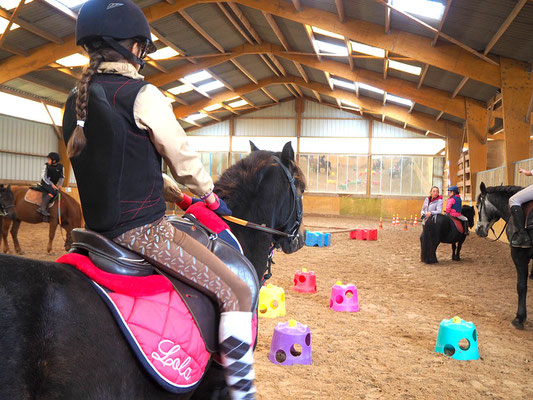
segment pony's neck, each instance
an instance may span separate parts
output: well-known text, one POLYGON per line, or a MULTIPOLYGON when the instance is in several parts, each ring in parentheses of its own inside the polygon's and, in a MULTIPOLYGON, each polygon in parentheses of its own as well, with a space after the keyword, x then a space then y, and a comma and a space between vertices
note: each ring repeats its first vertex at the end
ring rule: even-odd
POLYGON ((510 216, 509 203, 509 198, 513 195, 511 194, 507 194, 507 193, 500 196, 495 195, 491 196, 490 201, 493 206, 497 209, 499 213, 501 218, 505 220, 506 222, 509 220, 510 216))

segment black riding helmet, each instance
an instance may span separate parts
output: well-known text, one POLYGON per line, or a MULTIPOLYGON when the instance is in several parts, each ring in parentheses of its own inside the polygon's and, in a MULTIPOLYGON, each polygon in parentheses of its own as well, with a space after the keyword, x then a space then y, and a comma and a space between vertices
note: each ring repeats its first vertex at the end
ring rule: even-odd
POLYGON ((144 66, 143 58, 146 54, 154 52, 156 48, 151 38, 150 27, 142 10, 130 0, 89 0, 80 9, 76 25, 76 44, 84 47, 89 50, 104 47, 111 47, 132 63, 144 66), (140 58, 136 56, 117 42, 126 39, 137 39, 144 49, 140 58))
POLYGON ((47 156, 48 159, 49 157, 52 161, 56 162, 58 162, 60 161, 60 157, 58 153, 54 152, 50 152, 47 156))

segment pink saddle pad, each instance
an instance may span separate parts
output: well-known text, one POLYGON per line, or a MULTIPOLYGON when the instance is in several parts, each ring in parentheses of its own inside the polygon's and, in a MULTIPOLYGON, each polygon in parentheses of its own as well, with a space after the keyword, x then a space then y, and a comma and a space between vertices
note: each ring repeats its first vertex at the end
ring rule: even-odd
POLYGON ((160 274, 143 277, 135 277, 108 273, 97 268, 88 257, 73 252, 57 258, 57 262, 73 265, 90 279, 97 291, 109 308, 129 344, 145 369, 159 384, 172 393, 186 393, 198 385, 204 373, 211 356, 205 345, 197 325, 189 310, 168 279, 160 274))

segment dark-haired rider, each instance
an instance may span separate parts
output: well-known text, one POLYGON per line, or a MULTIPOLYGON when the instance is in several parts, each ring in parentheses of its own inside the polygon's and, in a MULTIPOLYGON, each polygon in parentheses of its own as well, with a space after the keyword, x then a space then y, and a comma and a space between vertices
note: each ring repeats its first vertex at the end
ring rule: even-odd
MULTIPOLYGON (((525 228, 525 218, 522 205, 527 202, 533 200, 533 185, 530 185, 510 197, 509 204, 510 209, 516 231, 510 241, 511 247, 530 248, 532 245, 531 240, 529 235, 525 228)), ((533 171, 519 169, 519 173, 522 173, 527 176, 533 176, 533 171)))
POLYGON ((189 148, 186 135, 173 114, 171 102, 157 87, 144 81, 138 70, 144 65, 143 57, 155 50, 147 20, 140 8, 130 0, 89 0, 81 8, 76 23, 76 43, 84 48, 89 55, 90 62, 76 88, 70 95, 66 103, 63 123, 64 137, 77 181, 83 212, 87 227, 134 251, 217 300, 220 312, 219 338, 221 357, 227 383, 233 399, 255 399, 252 339, 251 291, 248 285, 207 249, 189 236, 176 229, 164 218, 166 207, 163 196, 162 159, 166 161, 176 180, 185 185, 212 210, 222 215, 230 215, 231 211, 213 191, 213 181, 204 168, 197 154, 189 148))
POLYGON ((64 180, 64 168, 60 162, 60 157, 58 153, 54 152, 50 152, 47 157, 48 159, 44 167, 42 172, 40 185, 42 189, 42 201, 41 206, 36 210, 44 216, 49 216, 48 208, 49 202, 57 196, 59 189, 62 185, 64 180))

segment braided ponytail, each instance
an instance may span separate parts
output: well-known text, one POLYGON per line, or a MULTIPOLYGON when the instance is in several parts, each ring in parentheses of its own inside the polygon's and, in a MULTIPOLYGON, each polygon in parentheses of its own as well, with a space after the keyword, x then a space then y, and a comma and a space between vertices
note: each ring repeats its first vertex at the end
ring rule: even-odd
POLYGON ((84 125, 87 118, 87 112, 89 96, 89 87, 92 77, 96 73, 99 66, 104 59, 103 55, 97 52, 91 54, 89 66, 84 71, 81 79, 77 85, 77 92, 75 108, 76 114, 77 124, 67 144, 67 153, 70 158, 77 156, 82 152, 86 144, 86 138, 84 132, 84 125))

